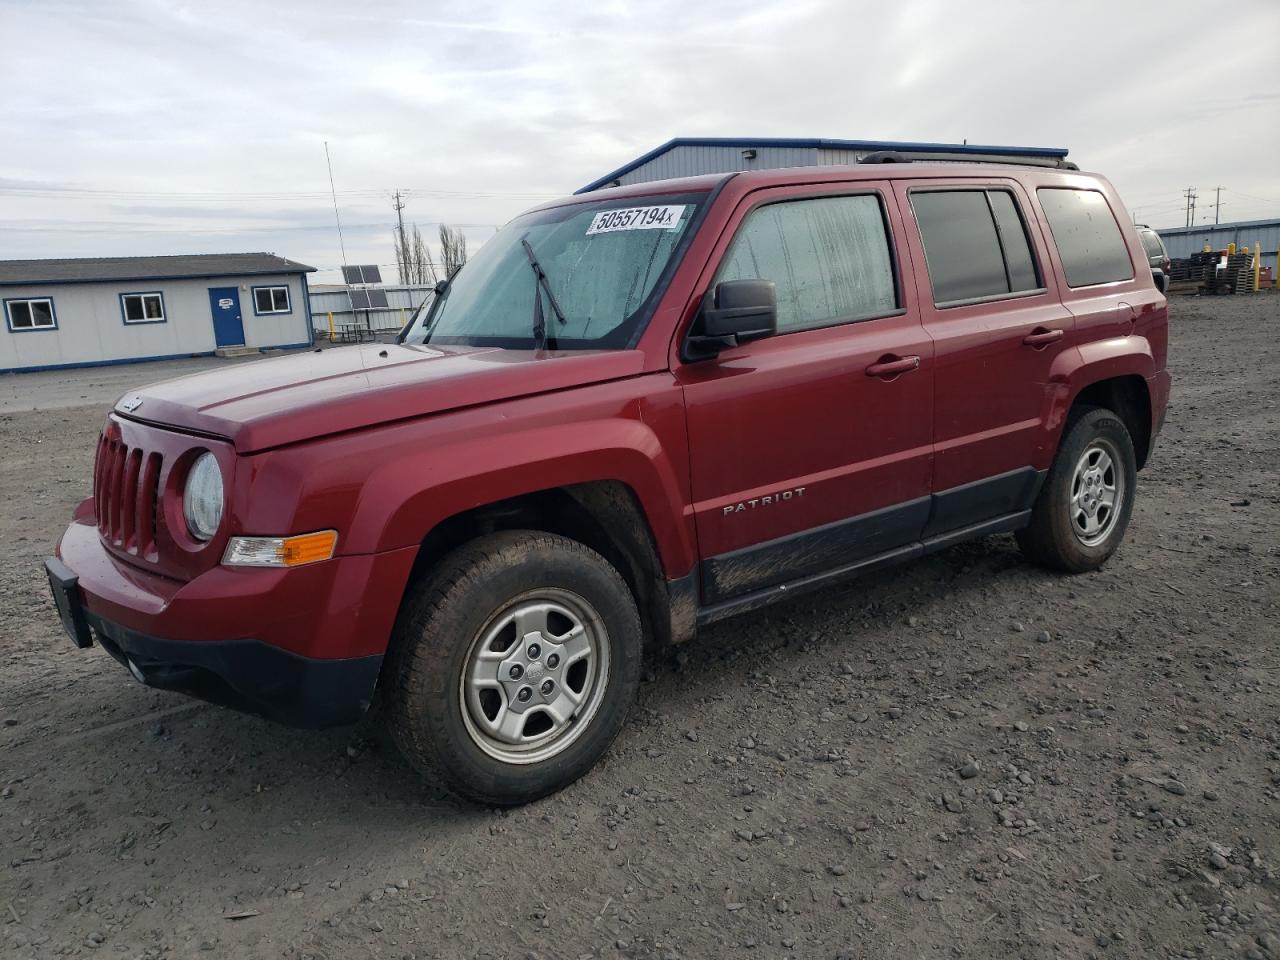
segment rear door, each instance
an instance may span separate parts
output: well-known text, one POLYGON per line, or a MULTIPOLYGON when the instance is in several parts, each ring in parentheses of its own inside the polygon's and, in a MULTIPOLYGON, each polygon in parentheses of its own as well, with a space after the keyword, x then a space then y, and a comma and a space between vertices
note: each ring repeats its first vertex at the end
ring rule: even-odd
POLYGON ((1016 179, 994 177, 989 180, 953 179, 894 181, 903 216, 914 226, 908 233, 923 326, 935 343, 934 511, 924 535, 928 539, 1028 509, 1052 453, 1047 423, 1059 356, 1070 349, 1073 315, 1061 304, 1041 233, 1027 214, 1029 198, 1016 179))
POLYGON ((894 243, 903 228, 886 183, 771 188, 748 195, 735 211, 695 289, 706 291, 722 280, 761 278, 777 286, 779 330, 774 336, 725 350, 716 359, 678 365, 677 376, 685 390, 696 528, 702 557, 703 602, 708 605, 818 575, 905 547, 915 547, 928 513, 930 487, 933 350, 920 321, 913 288, 900 277, 901 250, 894 243))

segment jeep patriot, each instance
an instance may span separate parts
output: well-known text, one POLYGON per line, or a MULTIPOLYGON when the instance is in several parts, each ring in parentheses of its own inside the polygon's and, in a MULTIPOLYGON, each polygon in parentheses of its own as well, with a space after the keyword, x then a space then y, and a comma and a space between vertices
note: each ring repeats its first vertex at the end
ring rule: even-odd
POLYGON ((1012 531, 1028 559, 1068 573, 1096 569, 1116 551, 1130 518, 1137 482, 1167 409, 1167 308, 1127 214, 1109 182, 1071 166, 899 160, 891 154, 851 166, 745 172, 606 189, 547 204, 517 217, 484 245, 392 343, 354 346, 256 362, 164 382, 126 394, 109 414, 97 445, 92 487, 45 567, 64 626, 81 648, 97 642, 140 680, 306 727, 353 722, 376 701, 403 753, 429 777, 478 802, 512 805, 545 795, 577 779, 609 748, 637 692, 644 644, 685 642, 703 625, 975 537, 1012 531))

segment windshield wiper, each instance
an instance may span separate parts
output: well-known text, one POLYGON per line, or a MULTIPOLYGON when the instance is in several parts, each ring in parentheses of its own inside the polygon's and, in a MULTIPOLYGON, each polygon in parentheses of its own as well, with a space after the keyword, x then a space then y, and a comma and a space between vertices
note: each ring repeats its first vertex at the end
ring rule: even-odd
POLYGON ((554 313, 561 325, 567 322, 565 317, 551 288, 547 277, 527 239, 527 233, 520 241, 535 275, 535 296, 533 316, 533 335, 536 349, 544 349, 546 345, 546 327, 543 313, 541 293, 545 292, 554 313))

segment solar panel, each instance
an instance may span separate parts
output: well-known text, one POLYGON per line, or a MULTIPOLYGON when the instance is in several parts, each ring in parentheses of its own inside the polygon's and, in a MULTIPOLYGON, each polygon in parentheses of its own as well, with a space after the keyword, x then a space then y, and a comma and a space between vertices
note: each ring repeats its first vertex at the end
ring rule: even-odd
POLYGON ((365 265, 347 265, 342 267, 344 282, 348 284, 374 284, 382 282, 379 266, 375 264, 365 265))
POLYGON ((389 305, 386 291, 378 289, 354 289, 349 291, 353 309, 360 310, 387 308, 389 305))

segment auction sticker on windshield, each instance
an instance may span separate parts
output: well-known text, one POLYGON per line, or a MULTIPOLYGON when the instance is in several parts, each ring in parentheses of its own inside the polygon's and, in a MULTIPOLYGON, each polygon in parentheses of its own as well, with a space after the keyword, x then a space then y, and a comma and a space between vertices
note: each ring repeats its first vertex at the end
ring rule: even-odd
POLYGON ((586 232, 587 236, 603 233, 627 230, 650 229, 677 229, 687 205, 665 205, 615 209, 596 213, 586 232))

